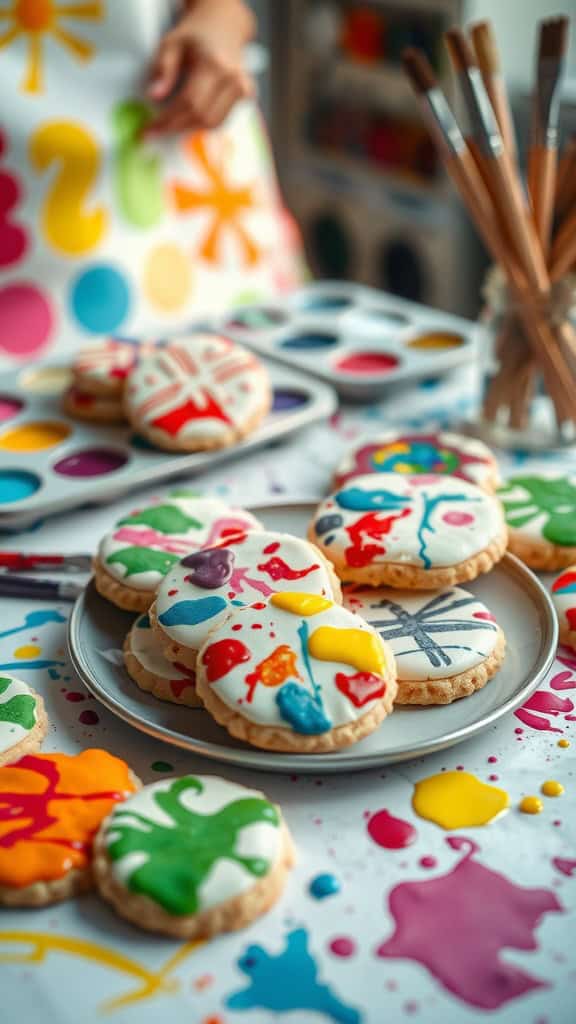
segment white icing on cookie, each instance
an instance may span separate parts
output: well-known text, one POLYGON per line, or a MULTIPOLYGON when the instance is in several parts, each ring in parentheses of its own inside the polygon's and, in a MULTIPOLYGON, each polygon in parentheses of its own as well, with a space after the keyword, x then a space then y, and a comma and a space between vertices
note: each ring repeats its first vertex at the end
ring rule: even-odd
POLYGON ((203 566, 195 567, 196 555, 184 558, 169 571, 158 589, 156 600, 156 612, 159 625, 171 640, 192 650, 199 650, 210 631, 223 622, 232 607, 261 602, 277 591, 294 591, 311 592, 333 598, 333 587, 327 566, 313 545, 304 540, 286 534, 265 531, 249 533, 235 541, 201 552, 203 566), (217 579, 226 580, 218 586, 217 579), (203 579, 207 572, 208 580, 203 579))
POLYGON ((217 498, 176 497, 171 495, 157 503, 146 506, 123 518, 105 535, 100 543, 98 557, 100 564, 110 575, 137 590, 154 591, 172 565, 189 552, 215 544, 241 531, 261 530, 260 522, 247 511, 231 508, 217 498))
POLYGON ((560 628, 563 632, 576 632, 576 564, 560 572, 553 583, 551 589, 551 596, 558 617, 560 628))
POLYGON ((450 476, 426 475, 404 476, 398 473, 368 475, 355 478, 320 504, 313 521, 312 533, 315 541, 334 562, 350 569, 385 563, 397 563, 429 569, 456 565, 472 557, 489 546, 505 529, 499 500, 467 482, 450 476))
POLYGON ((198 704, 195 687, 195 673, 184 666, 173 665, 163 655, 157 636, 152 629, 148 614, 146 613, 137 618, 131 628, 128 638, 129 651, 135 658, 141 668, 154 677, 158 685, 151 690, 155 696, 181 703, 198 704))
POLYGON ((357 440, 344 456, 335 474, 334 487, 339 488, 347 481, 355 477, 372 473, 396 472, 411 475, 419 473, 452 475, 482 487, 498 478, 496 459, 489 448, 480 441, 448 432, 435 433, 431 431, 403 432, 390 430, 382 433, 368 435, 357 440))
POLYGON ((360 719, 381 700, 393 682, 385 682, 383 675, 393 675, 393 657, 371 625, 341 606, 316 596, 298 593, 278 593, 262 606, 253 606, 234 610, 223 624, 211 634, 198 656, 197 673, 226 705, 247 719, 262 726, 277 726, 304 735, 320 734, 360 719))
POLYGON ((536 474, 526 472, 510 477, 497 492, 502 502, 508 526, 518 536, 529 540, 544 541, 563 547, 576 547, 576 476, 561 475, 553 472, 536 474))
POLYGON ((30 733, 37 723, 37 700, 28 684, 10 675, 0 672, 0 755, 19 743, 30 733))
POLYGON ((73 361, 73 370, 76 377, 84 382, 85 387, 91 383, 100 384, 121 385, 135 364, 140 347, 134 343, 108 338, 97 343, 81 348, 73 361))
POLYGON ((452 587, 439 593, 404 591, 382 588, 362 588, 352 585, 344 589, 344 605, 373 625, 391 648, 395 658, 399 680, 447 679, 478 666, 494 651, 498 638, 498 630, 492 614, 480 600, 462 588, 452 587))
POLYGON ((223 337, 199 334, 178 340, 142 359, 131 375, 127 386, 126 403, 130 419, 136 427, 153 428, 162 432, 173 442, 192 442, 196 439, 228 437, 249 422, 268 401, 269 381, 267 370, 253 354, 223 337))
POLYGON ((213 908, 246 892, 274 868, 284 848, 280 812, 261 792, 212 776, 197 775, 174 779, 165 779, 141 789, 112 811, 106 825, 104 839, 113 877, 118 884, 147 896, 173 916, 184 916, 213 908), (148 837, 163 833, 163 844, 148 843, 148 837), (201 856, 198 861, 194 856, 195 843, 201 856), (181 848, 186 852, 178 860, 177 849, 181 848))

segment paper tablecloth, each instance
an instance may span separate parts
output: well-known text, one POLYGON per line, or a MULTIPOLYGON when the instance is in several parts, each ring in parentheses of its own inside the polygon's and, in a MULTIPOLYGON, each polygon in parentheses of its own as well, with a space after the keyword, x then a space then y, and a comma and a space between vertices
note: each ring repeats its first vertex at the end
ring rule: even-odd
MULTIPOLYGON (((93 894, 39 911, 0 911, 1 1021, 49 1024, 87 1024, 108 1019, 118 1024, 150 1024, 168 1019, 189 1024, 381 1024, 412 1019, 441 1024, 470 1024, 490 1018, 501 1024, 567 1024, 576 1018, 576 924, 576 717, 576 661, 562 652, 542 690, 562 696, 562 712, 534 715, 536 729, 509 715, 480 737, 435 755, 389 768, 342 776, 270 775, 218 766, 142 736, 99 705, 74 677, 65 653, 65 629, 70 606, 1 600, 0 605, 0 668, 23 677, 43 694, 52 725, 43 750, 73 753, 87 746, 100 746, 126 759, 144 783, 190 771, 215 772, 259 789, 281 804, 297 844, 298 862, 282 899, 270 913, 249 928, 194 947, 143 933, 122 921, 93 894), (448 832, 416 816, 410 804, 416 780, 459 766, 508 790, 511 810, 488 826, 448 832), (390 850, 375 844, 366 826, 371 814, 383 809, 415 826, 417 839, 403 850, 390 850), (563 797, 544 800, 544 812, 534 817, 519 813, 518 802, 551 777, 565 785, 563 797), (321 872, 334 875, 341 890, 320 901, 309 894, 310 881, 321 872), (27 626, 27 614, 41 607, 56 613, 40 629, 27 626), (562 671, 562 692, 549 686, 562 671), (557 747, 560 737, 573 741, 569 748, 557 747)), ((313 428, 284 444, 228 465, 195 481, 202 490, 245 505, 278 496, 320 498, 340 452, 358 433, 391 425, 413 428, 454 425, 468 408, 472 379, 465 370, 442 382, 430 381, 371 407, 344 409, 328 424, 313 428)), ((87 510, 50 520, 25 533, 3 539, 3 546, 27 550, 90 550, 101 532, 136 502, 133 495, 106 508, 87 510)), ((516 465, 568 464, 574 456, 536 461, 520 455, 503 457, 504 469, 516 465)))

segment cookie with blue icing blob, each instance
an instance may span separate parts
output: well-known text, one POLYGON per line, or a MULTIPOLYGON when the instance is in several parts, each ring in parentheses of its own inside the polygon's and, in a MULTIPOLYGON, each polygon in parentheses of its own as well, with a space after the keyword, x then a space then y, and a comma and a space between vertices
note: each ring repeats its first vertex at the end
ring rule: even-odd
POLYGON ((198 655, 196 666, 198 695, 213 717, 235 737, 263 749, 297 752, 327 752, 355 743, 375 730, 392 709, 397 690, 394 655, 372 626, 328 598, 303 592, 281 592, 251 606, 235 609, 209 635, 198 655))

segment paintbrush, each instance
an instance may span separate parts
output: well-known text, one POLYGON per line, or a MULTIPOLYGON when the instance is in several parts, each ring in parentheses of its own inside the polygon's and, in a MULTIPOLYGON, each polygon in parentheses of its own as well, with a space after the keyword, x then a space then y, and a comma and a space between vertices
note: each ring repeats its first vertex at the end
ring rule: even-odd
POLYGON ((514 128, 506 86, 501 70, 499 55, 496 41, 492 26, 489 22, 484 21, 471 26, 470 33, 477 60, 485 87, 491 102, 496 117, 507 154, 515 163, 517 158, 517 152, 514 128))
POLYGON ((92 567, 92 557, 87 554, 54 554, 5 551, 0 551, 0 569, 8 572, 47 571, 76 573, 85 572, 90 572, 92 567))
POLYGON ((572 205, 576 205, 576 132, 574 132, 566 144, 561 154, 558 162, 554 213, 556 221, 569 211, 572 205))
POLYGON ((5 597, 46 600, 75 601, 85 589, 85 584, 68 581, 55 581, 3 573, 0 577, 0 598, 5 597))
POLYGON ((532 103, 532 117, 528 165, 528 184, 536 226, 544 254, 548 253, 552 226, 556 181, 559 118, 561 89, 569 31, 569 18, 563 16, 541 22, 540 28, 535 88, 532 103))

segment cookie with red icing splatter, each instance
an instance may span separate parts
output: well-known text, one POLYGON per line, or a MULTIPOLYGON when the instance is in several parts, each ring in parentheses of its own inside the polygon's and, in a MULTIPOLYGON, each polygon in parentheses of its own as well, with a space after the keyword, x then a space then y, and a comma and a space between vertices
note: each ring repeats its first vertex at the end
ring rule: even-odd
POLYGON ((62 400, 63 410, 72 418, 84 421, 100 423, 120 423, 125 421, 125 416, 121 399, 114 396, 98 395, 81 390, 78 386, 74 385, 66 390, 62 400))
POLYGON ((80 349, 73 362, 72 369, 74 383, 80 392, 93 395, 121 400, 127 378, 134 367, 141 351, 149 350, 150 343, 141 344, 112 338, 105 338, 98 342, 80 349))
POLYGON ((195 690, 195 672, 183 665, 173 665, 163 656, 157 637, 151 627, 149 616, 146 612, 136 619, 127 635, 124 645, 124 662, 129 675, 141 689, 152 694, 159 699, 192 707, 199 706, 200 702, 195 690))
POLYGON ((576 565, 572 565, 559 574, 554 581, 551 588, 552 601, 558 618, 561 642, 576 652, 576 565))
POLYGON ((382 585, 408 589, 438 589, 476 578, 481 573, 489 571, 506 551, 507 530, 500 501, 474 485, 451 476, 384 473, 354 478, 320 504, 310 525, 308 536, 333 563, 340 580, 378 586, 382 585))
POLYGON ((122 518, 101 539, 95 564, 95 581, 98 592, 121 608, 134 611, 146 611, 154 599, 156 589, 167 572, 186 554, 220 542, 236 534, 261 529, 261 525, 253 515, 247 511, 230 507, 218 498, 198 497, 176 492, 163 499, 143 507, 122 518))
POLYGON ((274 594, 266 601, 235 610, 209 634, 197 660, 197 691, 208 712, 234 736, 264 749, 298 752, 326 752, 350 745, 373 732, 391 711, 397 690, 394 656, 373 627, 350 611, 317 594, 289 591, 274 594))
POLYGON ((254 431, 269 411, 271 404, 271 390, 268 372, 256 356, 228 339, 214 335, 197 334, 173 342, 143 357, 129 378, 125 395, 125 407, 128 418, 136 430, 153 444, 161 449, 190 452, 229 446, 254 431))
POLYGON ((102 750, 88 749, 73 757, 59 753, 25 756, 16 762, 0 768, 0 906, 40 906, 62 900, 92 886, 92 843, 100 824, 116 804, 134 792, 140 785, 126 763, 102 750))
POLYGON ((158 633, 166 655, 171 662, 196 667, 196 653, 205 641, 209 631, 222 622, 233 608, 250 604, 260 605, 276 591, 298 591, 314 593, 332 600, 341 601, 340 586, 330 564, 315 546, 305 540, 281 533, 261 531, 238 536, 218 545, 188 555, 170 569, 158 589, 155 602, 150 609, 151 622, 158 633))

